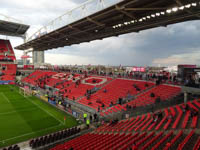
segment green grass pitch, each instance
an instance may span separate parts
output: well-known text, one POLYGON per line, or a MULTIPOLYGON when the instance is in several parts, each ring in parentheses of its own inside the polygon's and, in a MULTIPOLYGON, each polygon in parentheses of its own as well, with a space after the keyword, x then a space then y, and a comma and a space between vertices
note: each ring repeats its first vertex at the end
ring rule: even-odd
POLYGON ((75 118, 63 112, 44 102, 33 96, 29 97, 25 97, 20 94, 17 86, 11 85, 0 85, 0 148, 6 146, 27 140, 36 137, 48 134, 49 133, 55 132, 62 129, 69 128, 78 124, 75 118), (66 120, 64 124, 64 116, 66 116, 66 120))

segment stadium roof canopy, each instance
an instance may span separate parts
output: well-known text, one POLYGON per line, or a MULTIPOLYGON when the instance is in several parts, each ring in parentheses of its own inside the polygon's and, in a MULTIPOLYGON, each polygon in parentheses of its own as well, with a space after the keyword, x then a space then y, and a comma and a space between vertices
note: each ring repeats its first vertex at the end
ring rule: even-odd
POLYGON ((15 19, 4 15, 2 14, 0 14, 0 34, 2 35, 13 36, 24 37, 24 35, 29 28, 30 27, 29 25, 25 25, 21 23, 21 21, 15 19))
POLYGON ((84 4, 77 8, 59 17, 37 32, 31 37, 23 44, 16 47, 16 49, 23 50, 33 48, 34 51, 42 51, 60 47, 69 46, 75 44, 79 44, 85 42, 89 42, 93 40, 103 39, 104 38, 133 32, 137 32, 148 29, 160 27, 165 27, 168 25, 186 21, 195 20, 200 19, 200 4, 199 0, 117 0, 111 5, 105 6, 101 9, 97 11, 91 13, 87 13, 82 19, 81 16, 85 11, 92 7, 87 7, 91 2, 95 1, 106 2, 113 1, 115 0, 89 0, 89 2, 84 4), (73 13, 80 17, 80 18, 73 17, 73 13))

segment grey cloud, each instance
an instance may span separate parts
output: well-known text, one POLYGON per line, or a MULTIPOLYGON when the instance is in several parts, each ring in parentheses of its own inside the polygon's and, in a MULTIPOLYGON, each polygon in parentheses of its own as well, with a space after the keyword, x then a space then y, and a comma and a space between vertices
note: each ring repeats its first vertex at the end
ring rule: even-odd
POLYGON ((168 57, 174 54, 179 54, 193 52, 195 47, 200 47, 199 37, 200 33, 199 29, 200 23, 197 21, 192 21, 169 26, 169 27, 165 28, 158 28, 140 32, 141 33, 133 33, 124 35, 117 37, 113 37, 105 39, 101 41, 94 41, 89 43, 77 45, 56 50, 55 51, 59 53, 74 55, 95 57, 97 62, 103 62, 106 64, 113 64, 134 65, 147 65, 152 64, 152 61, 157 58, 163 58, 168 57))

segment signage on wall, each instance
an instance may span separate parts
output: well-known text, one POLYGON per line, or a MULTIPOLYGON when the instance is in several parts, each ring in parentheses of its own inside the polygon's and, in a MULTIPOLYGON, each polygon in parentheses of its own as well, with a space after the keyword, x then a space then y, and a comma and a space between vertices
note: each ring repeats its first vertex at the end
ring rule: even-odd
POLYGON ((133 67, 133 72, 145 72, 145 68, 143 67, 133 67))

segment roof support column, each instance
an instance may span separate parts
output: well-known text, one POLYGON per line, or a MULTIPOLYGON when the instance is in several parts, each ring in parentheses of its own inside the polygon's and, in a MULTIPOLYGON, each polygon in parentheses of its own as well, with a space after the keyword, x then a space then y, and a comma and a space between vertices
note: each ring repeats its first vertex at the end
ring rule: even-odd
POLYGON ((44 51, 34 51, 33 49, 32 54, 32 60, 34 65, 39 67, 41 65, 45 63, 44 56, 44 51))
POLYGON ((188 93, 186 92, 184 92, 184 103, 187 103, 188 95, 188 93))

